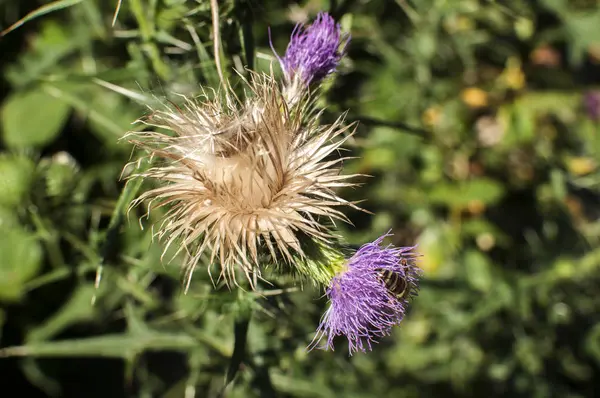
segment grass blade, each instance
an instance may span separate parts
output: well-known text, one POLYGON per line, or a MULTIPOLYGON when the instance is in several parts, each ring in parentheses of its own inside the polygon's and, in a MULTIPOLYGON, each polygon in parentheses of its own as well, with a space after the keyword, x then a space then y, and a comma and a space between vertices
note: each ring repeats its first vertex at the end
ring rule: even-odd
POLYGON ((29 13, 24 17, 0 33, 0 37, 2 37, 21 26, 25 23, 39 17, 52 12, 75 5, 83 1, 84 0, 58 0, 45 5, 29 13))
POLYGON ((117 3, 117 4, 113 17, 112 21, 112 25, 110 25, 114 27, 115 24, 120 10, 122 4, 122 0, 118 0, 117 3))

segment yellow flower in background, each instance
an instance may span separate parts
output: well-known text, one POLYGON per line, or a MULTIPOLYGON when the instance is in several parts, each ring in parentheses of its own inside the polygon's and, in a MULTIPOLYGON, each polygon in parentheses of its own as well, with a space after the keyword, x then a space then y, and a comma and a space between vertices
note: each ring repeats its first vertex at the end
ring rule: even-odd
POLYGON ((474 29, 475 27, 475 22, 470 18, 466 16, 460 16, 456 18, 456 25, 457 31, 470 31, 474 29))
POLYGON ((579 176, 588 174, 594 171, 597 167, 597 163, 592 159, 588 157, 572 157, 567 160, 566 164, 569 171, 574 174, 579 176))
POLYGON ((465 32, 472 31, 475 27, 475 22, 470 18, 466 16, 462 15, 453 15, 445 19, 444 24, 445 29, 450 33, 454 34, 458 32, 465 32))
POLYGON ((486 209, 485 203, 480 200, 475 199, 468 202, 467 206, 467 210, 473 215, 479 215, 483 213, 486 209))
POLYGON ((479 88, 474 87, 468 88, 463 90, 461 94, 461 98, 464 103, 468 106, 472 108, 478 108, 485 107, 489 104, 488 98, 488 94, 483 90, 479 88))
POLYGON ((501 78, 503 85, 508 88, 514 90, 520 90, 525 86, 526 80, 525 74, 522 70, 521 66, 521 62, 518 58, 512 57, 507 60, 507 65, 500 78, 501 78))
POLYGON ((425 111, 422 115, 422 120, 425 125, 431 127, 438 125, 441 119, 442 113, 442 109, 438 106, 432 106, 425 110, 425 111))

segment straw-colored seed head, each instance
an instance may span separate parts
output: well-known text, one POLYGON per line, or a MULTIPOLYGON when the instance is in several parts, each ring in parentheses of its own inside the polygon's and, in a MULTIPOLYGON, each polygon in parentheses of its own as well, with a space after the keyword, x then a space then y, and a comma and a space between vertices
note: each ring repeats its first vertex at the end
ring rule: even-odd
POLYGON ((267 75, 254 75, 248 85, 248 99, 243 104, 229 93, 224 99, 203 97, 201 101, 186 99, 183 107, 172 106, 163 111, 156 111, 142 121, 151 126, 166 128, 173 134, 150 131, 129 133, 127 137, 134 145, 146 149, 151 156, 162 161, 139 176, 159 180, 165 184, 141 195, 134 204, 151 198, 151 208, 169 205, 169 210, 157 234, 167 242, 167 247, 177 242, 188 255, 186 267, 186 286, 203 253, 210 253, 210 262, 219 264, 226 282, 235 281, 236 272, 241 269, 252 283, 254 276, 260 276, 260 259, 264 253, 273 261, 284 261, 293 266, 294 259, 304 255, 299 236, 327 242, 332 233, 322 222, 326 220, 347 219, 336 207, 340 205, 353 205, 334 194, 334 188, 353 185, 347 181, 351 176, 340 175, 342 157, 328 158, 350 135, 347 127, 341 127, 341 118, 332 125, 319 127, 316 123, 301 124, 305 109, 298 105, 290 111, 274 78, 267 75))

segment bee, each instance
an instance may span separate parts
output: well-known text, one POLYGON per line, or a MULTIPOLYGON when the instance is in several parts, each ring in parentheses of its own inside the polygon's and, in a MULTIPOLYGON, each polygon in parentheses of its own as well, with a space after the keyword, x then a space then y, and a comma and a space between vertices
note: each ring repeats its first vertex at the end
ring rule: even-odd
MULTIPOLYGON (((388 270, 380 270, 378 275, 379 279, 383 282, 389 293, 396 297, 398 299, 403 299, 407 297, 410 292, 410 288, 408 283, 406 279, 402 274, 388 270)), ((402 258, 400 262, 405 269, 408 263, 406 259, 402 258)))

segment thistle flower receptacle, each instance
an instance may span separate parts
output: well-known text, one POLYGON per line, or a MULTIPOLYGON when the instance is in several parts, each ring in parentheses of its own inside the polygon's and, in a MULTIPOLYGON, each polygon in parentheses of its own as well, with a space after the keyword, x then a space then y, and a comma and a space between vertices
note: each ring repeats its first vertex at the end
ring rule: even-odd
POLYGON ((390 246, 381 248, 381 241, 388 235, 384 235, 373 242, 363 245, 347 262, 343 270, 333 277, 326 292, 330 305, 322 319, 312 344, 313 347, 326 337, 325 349, 333 349, 335 336, 344 336, 348 339, 350 356, 357 351, 365 352, 372 349, 372 345, 379 338, 389 335, 392 327, 399 324, 405 315, 411 297, 418 294, 418 281, 422 271, 415 264, 416 256, 412 247, 395 248, 390 246))
POLYGON ((304 237, 326 243, 333 233, 322 221, 348 220, 336 207, 342 205, 355 206, 336 195, 334 188, 355 185, 349 181, 353 175, 340 175, 342 158, 329 158, 351 134, 349 126, 342 126, 342 117, 329 126, 320 126, 315 123, 303 123, 303 107, 290 111, 273 76, 253 74, 251 79, 245 83, 250 94, 243 104, 231 94, 211 99, 206 96, 199 100, 186 99, 182 107, 173 106, 154 112, 142 121, 148 125, 169 130, 169 134, 156 131, 132 132, 127 135, 128 140, 161 162, 137 176, 157 180, 164 184, 142 194, 133 204, 150 199, 150 208, 168 206, 169 210, 159 228, 158 237, 166 241, 166 250, 177 242, 179 246, 177 252, 186 251, 188 259, 185 266, 186 290, 194 269, 204 253, 210 254, 209 263, 220 265, 220 276, 228 283, 234 280, 241 270, 251 283, 260 273, 261 258, 268 256, 271 262, 284 262, 293 266, 295 259, 304 255, 300 239, 304 237))
POLYGON ((287 49, 283 58, 278 57, 280 63, 283 70, 287 86, 288 95, 299 92, 312 83, 317 83, 335 71, 346 50, 350 38, 349 34, 342 34, 340 25, 327 13, 321 12, 310 26, 306 27, 302 24, 297 24, 292 33, 287 49))

